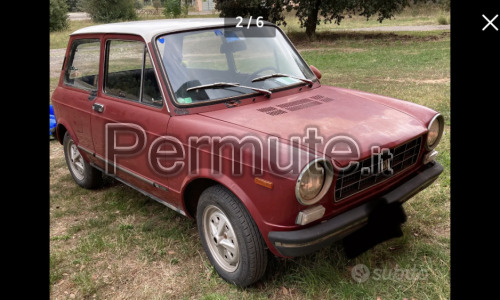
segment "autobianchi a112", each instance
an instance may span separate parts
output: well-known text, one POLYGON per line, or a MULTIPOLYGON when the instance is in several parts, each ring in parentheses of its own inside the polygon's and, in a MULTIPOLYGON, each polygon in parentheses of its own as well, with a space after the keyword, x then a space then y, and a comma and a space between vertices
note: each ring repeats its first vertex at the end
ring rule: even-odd
POLYGON ((266 269, 268 255, 291 257, 307 254, 382 222, 377 217, 381 213, 400 214, 403 203, 433 182, 444 169, 435 159, 437 146, 443 133, 444 119, 438 112, 413 103, 373 94, 320 84, 321 74, 318 69, 307 64, 280 28, 268 22, 244 24, 216 19, 185 19, 141 21, 98 25, 76 30, 70 37, 58 86, 53 93, 52 101, 57 122, 56 135, 63 147, 68 168, 76 183, 85 188, 99 187, 104 173, 119 180, 183 215, 196 220, 202 246, 218 274, 226 280, 240 286, 247 286, 261 278, 266 269))

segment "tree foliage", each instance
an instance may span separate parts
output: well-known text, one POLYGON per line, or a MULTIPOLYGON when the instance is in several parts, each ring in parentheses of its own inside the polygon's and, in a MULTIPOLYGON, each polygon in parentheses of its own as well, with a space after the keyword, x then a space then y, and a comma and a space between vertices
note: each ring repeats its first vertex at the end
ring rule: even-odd
POLYGON ((81 0, 66 0, 66 4, 67 2, 69 12, 78 12, 82 10, 81 5, 81 0))
POLYGON ((333 22, 339 24, 347 16, 358 15, 366 17, 368 19, 377 15, 377 20, 381 22, 394 16, 393 15, 412 3, 425 2, 429 0, 320 0, 216 0, 216 9, 221 10, 220 17, 233 17, 240 16, 245 17, 254 16, 252 17, 261 16, 265 19, 279 25, 282 24, 286 26, 284 11, 290 11, 294 9, 301 25, 301 27, 305 27, 307 36, 311 37, 315 35, 317 25, 321 23, 333 22))
POLYGON ((181 16, 182 12, 182 8, 181 4, 179 0, 165 0, 164 5, 164 15, 168 18, 177 18, 181 16))
POLYGON ((135 9, 142 9, 144 6, 144 0, 135 0, 135 1, 134 5, 135 9))
POLYGON ((135 0, 82 0, 82 6, 83 10, 88 13, 94 22, 102 22, 107 23, 115 21, 120 21, 133 20, 137 18, 135 7, 135 0))
POLYGON ((286 25, 286 23, 283 11, 285 9, 291 10, 291 1, 287 0, 215 0, 215 9, 220 11, 220 17, 233 18, 238 16, 245 17, 256 17, 261 16, 265 19, 276 24, 282 24, 286 25))
POLYGON ((449 12, 451 8, 451 0, 442 0, 440 1, 439 1, 441 8, 446 11, 449 12))
POLYGON ((67 28, 69 24, 68 19, 67 12, 68 14, 68 8, 67 4, 65 0, 50 0, 49 7, 49 30, 50 32, 62 30, 67 28))

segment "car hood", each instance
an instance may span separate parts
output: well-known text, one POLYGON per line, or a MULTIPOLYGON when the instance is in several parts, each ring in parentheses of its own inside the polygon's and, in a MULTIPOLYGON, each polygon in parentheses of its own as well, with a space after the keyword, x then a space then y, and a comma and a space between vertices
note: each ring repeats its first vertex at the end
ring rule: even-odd
POLYGON ((293 136, 304 137, 308 128, 315 128, 318 134, 317 151, 329 155, 322 151, 327 143, 334 138, 339 136, 351 138, 356 142, 359 148, 361 158, 368 157, 371 152, 371 146, 377 146, 391 148, 426 132, 426 120, 421 120, 414 115, 423 116, 421 110, 426 111, 425 116, 435 114, 432 110, 412 103, 409 108, 404 104, 398 103, 404 101, 352 90, 325 86, 290 96, 276 98, 272 98, 268 101, 222 110, 200 113, 201 115, 277 137, 290 141, 293 136))

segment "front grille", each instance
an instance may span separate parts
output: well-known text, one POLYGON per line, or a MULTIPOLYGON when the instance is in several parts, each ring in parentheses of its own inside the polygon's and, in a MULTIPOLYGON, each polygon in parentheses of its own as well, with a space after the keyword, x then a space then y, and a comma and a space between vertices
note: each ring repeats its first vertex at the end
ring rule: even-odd
POLYGON ((379 172, 378 167, 378 160, 371 157, 360 162, 347 169, 341 170, 336 182, 335 193, 335 201, 337 202, 373 186, 386 180, 408 168, 416 163, 419 156, 419 152, 421 148, 422 136, 389 150, 392 155, 392 161, 390 161, 390 166, 393 171, 392 175, 386 175, 379 172))

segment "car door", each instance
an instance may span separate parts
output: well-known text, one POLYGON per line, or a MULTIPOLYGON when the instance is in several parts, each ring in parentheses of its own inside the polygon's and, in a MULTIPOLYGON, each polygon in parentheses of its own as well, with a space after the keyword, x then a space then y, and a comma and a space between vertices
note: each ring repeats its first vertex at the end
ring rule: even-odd
POLYGON ((58 114, 66 117, 67 120, 59 120, 69 122, 64 125, 68 128, 78 146, 91 152, 94 150, 90 126, 92 111, 92 101, 95 97, 98 88, 98 84, 101 47, 101 42, 99 36, 80 36, 72 39, 70 47, 66 56, 66 61, 62 78, 63 83, 62 88, 55 93, 54 102, 57 102, 58 114))
MULTIPOLYGON (((153 143, 161 137, 166 135, 168 122, 170 117, 164 102, 164 97, 158 84, 158 77, 152 65, 149 52, 143 40, 137 36, 117 35, 107 35, 104 40, 103 55, 105 61, 102 67, 102 87, 93 103, 93 113, 91 119, 91 127, 95 152, 100 161, 99 165, 108 173, 116 176, 151 196, 161 199, 170 198, 170 191, 167 186, 167 180, 164 174, 159 174, 151 165, 148 151, 153 143)), ((173 208, 179 207, 176 203, 173 208)))

